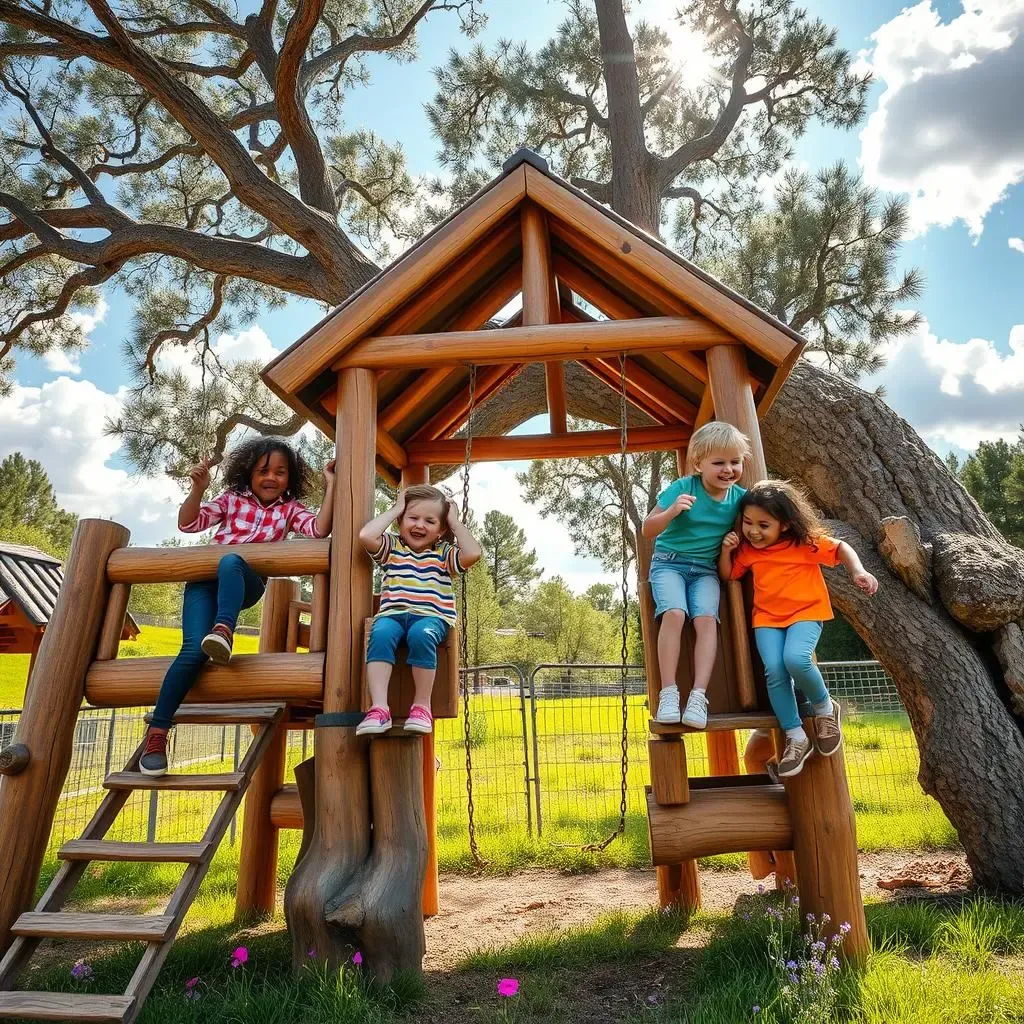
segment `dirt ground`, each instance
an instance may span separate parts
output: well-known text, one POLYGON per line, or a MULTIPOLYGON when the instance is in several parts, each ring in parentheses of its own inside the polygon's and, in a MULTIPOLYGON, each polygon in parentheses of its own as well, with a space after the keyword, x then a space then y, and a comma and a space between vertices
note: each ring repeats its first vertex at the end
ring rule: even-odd
MULTIPOLYGON (((448 970, 473 951, 505 945, 522 936, 586 924, 602 913, 616 910, 652 908, 656 900, 655 873, 653 869, 607 869, 592 874, 568 875, 549 870, 532 870, 509 877, 451 875, 440 878, 440 915, 426 922, 427 952, 425 966, 428 971, 448 970)), ((900 893, 947 893, 965 888, 972 880, 964 856, 948 854, 915 856, 897 852, 860 854, 862 890, 867 899, 896 899, 900 893), (892 884, 898 883, 895 889, 879 887, 879 882, 892 884)), ((758 884, 745 871, 701 872, 703 904, 708 911, 730 912, 739 897, 756 892, 758 884)))

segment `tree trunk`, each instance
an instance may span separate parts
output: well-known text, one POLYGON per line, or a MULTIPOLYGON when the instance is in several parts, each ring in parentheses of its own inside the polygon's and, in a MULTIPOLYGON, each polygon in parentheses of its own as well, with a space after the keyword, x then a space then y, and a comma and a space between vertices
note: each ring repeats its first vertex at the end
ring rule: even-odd
POLYGON ((844 380, 804 362, 799 363, 764 422, 767 463, 775 473, 800 481, 831 521, 828 528, 856 548, 881 585, 877 594, 868 599, 855 590, 842 570, 827 574, 834 601, 892 677, 910 716, 920 752, 920 784, 937 799, 958 832, 976 881, 984 887, 1024 894, 1024 738, 1013 708, 1021 709, 1024 673, 1020 595, 1024 593, 1024 554, 1004 542, 969 495, 907 423, 880 400, 844 380))

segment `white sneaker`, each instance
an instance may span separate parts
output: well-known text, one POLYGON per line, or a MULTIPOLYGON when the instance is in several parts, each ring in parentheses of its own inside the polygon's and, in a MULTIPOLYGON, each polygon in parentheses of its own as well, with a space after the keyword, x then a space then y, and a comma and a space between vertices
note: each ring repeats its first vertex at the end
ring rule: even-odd
POLYGON ((678 687, 673 685, 661 688, 655 721, 664 724, 678 724, 680 720, 680 697, 678 687))
POLYGON ((702 730, 706 728, 707 724, 708 700, 704 691, 693 689, 690 693, 687 700, 686 707, 682 715, 681 721, 683 725, 695 729, 702 730))

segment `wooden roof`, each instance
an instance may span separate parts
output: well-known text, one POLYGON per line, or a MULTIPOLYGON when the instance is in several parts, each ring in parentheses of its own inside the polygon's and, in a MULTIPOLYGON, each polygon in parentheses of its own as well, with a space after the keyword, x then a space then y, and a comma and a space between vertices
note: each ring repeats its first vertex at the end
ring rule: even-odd
POLYGON ((281 399, 333 436, 337 372, 343 365, 375 368, 378 380, 378 469, 392 479, 406 462, 410 443, 416 461, 443 462, 442 450, 423 446, 452 437, 464 424, 468 408, 469 362, 477 364, 476 403, 491 401, 532 362, 547 366, 549 407, 559 399, 553 365, 562 376, 562 416, 573 411, 573 388, 565 393, 563 361, 572 384, 583 374, 602 387, 621 388, 619 354, 626 353, 627 398, 640 421, 689 432, 697 418, 708 380, 703 350, 714 344, 742 344, 759 411, 770 405, 805 343, 802 337, 667 247, 550 172, 542 159, 523 149, 507 161, 500 176, 264 368, 262 378, 281 399), (587 332, 600 340, 581 355, 579 325, 593 319, 576 297, 611 321, 587 332), (493 318, 521 293, 525 309, 500 325, 493 318), (543 284, 537 284, 537 247, 543 250, 543 284), (538 291, 551 291, 546 307, 537 315, 538 291))

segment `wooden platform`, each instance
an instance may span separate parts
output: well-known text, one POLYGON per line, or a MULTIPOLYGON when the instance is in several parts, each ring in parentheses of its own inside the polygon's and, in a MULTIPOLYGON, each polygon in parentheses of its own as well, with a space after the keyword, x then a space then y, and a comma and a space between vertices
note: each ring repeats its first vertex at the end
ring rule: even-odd
POLYGON ((649 729, 652 734, 664 736, 691 734, 703 732, 714 732, 740 730, 769 729, 779 729, 778 719, 771 713, 756 711, 724 714, 712 714, 708 716, 708 722, 705 730, 699 730, 677 723, 668 724, 656 722, 653 718, 649 720, 649 729))

